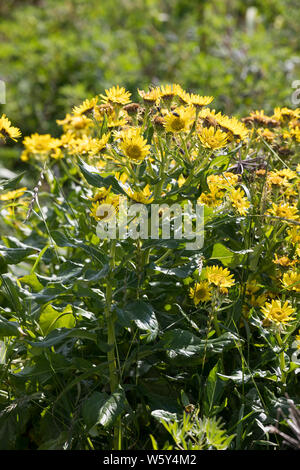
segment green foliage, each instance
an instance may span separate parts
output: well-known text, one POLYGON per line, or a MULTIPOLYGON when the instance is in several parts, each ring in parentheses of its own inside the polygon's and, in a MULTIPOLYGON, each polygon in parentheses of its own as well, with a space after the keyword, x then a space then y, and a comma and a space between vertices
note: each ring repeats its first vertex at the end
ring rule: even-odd
POLYGON ((217 97, 216 107, 228 113, 245 113, 246 109, 268 107, 267 111, 278 105, 290 105, 293 80, 299 79, 299 43, 297 39, 297 27, 299 23, 299 9, 294 1, 271 0, 273 2, 235 0, 230 2, 216 1, 152 0, 116 1, 50 0, 42 3, 12 1, 3 3, 1 7, 3 20, 0 27, 1 45, 1 78, 7 82, 7 103, 4 110, 26 135, 37 131, 57 133, 56 119, 62 119, 71 108, 87 97, 93 96, 98 90, 121 83, 131 91, 159 81, 179 82, 192 91, 202 90, 217 97))

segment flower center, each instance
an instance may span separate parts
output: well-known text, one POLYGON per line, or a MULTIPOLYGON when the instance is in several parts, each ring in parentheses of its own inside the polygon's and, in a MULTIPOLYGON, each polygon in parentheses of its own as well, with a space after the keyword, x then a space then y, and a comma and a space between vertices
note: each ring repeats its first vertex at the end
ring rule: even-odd
POLYGON ((137 144, 132 144, 127 147, 126 152, 129 157, 135 160, 139 160, 141 158, 142 154, 140 146, 136 145, 137 144))

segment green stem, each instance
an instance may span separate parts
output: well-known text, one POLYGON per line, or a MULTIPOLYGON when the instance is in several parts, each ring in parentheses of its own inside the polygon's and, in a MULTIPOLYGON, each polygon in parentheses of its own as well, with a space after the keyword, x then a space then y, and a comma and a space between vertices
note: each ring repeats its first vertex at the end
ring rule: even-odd
POLYGON ((283 386, 285 386, 286 382, 286 371, 285 373, 286 365, 284 355, 284 351, 283 342, 280 334, 279 331, 276 335, 276 338, 280 347, 282 348, 282 351, 280 353, 279 359, 281 374, 281 378, 283 386))
MULTIPOLYGON (((108 364, 109 368, 109 376, 110 390, 112 394, 118 389, 119 381, 115 352, 116 343, 115 330, 115 323, 112 310, 111 308, 112 304, 112 286, 113 272, 115 265, 115 255, 116 241, 112 239, 110 250, 110 259, 109 268, 110 266, 109 274, 107 278, 106 291, 106 295, 105 316, 107 324, 108 345, 110 347, 107 353, 108 364)), ((114 439, 113 450, 121 450, 121 422, 119 417, 114 428, 114 439)))

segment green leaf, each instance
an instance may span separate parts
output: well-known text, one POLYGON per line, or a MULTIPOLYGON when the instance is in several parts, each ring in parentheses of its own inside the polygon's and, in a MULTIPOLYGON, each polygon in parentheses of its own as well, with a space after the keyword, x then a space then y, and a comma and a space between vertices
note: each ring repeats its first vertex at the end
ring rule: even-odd
POLYGON ((26 275, 20 278, 19 277, 19 281, 30 286, 34 291, 38 292, 43 289, 43 286, 38 279, 35 273, 27 275, 26 275))
POLYGON ((107 402, 108 396, 106 393, 94 392, 84 403, 82 410, 82 415, 85 423, 89 429, 98 424, 99 424, 102 416, 101 412, 103 405, 107 402))
MULTIPOLYGON (((165 333, 161 341, 164 347, 167 351, 167 354, 170 359, 174 359, 180 357, 186 358, 195 356, 202 357, 205 351, 207 357, 213 354, 221 354, 225 349, 229 349, 235 347, 237 341, 243 341, 236 335, 229 332, 225 333, 217 338, 207 340, 199 338, 189 331, 179 329, 175 329, 165 333)), ((190 363, 186 362, 187 366, 190 363)))
POLYGON ((123 326, 128 326, 132 320, 140 330, 144 330, 148 332, 147 337, 148 341, 155 339, 158 333, 158 323, 153 307, 145 302, 141 300, 137 300, 127 305, 124 310, 116 309, 120 319, 123 326))
POLYGON ((162 421, 170 422, 175 421, 177 420, 177 416, 176 413, 172 413, 162 409, 158 409, 151 412, 151 414, 152 416, 161 422, 162 421))
POLYGON ((76 322, 73 314, 71 305, 67 305, 63 311, 57 310, 51 305, 47 305, 43 310, 40 316, 39 320, 39 324, 42 331, 44 335, 46 335, 55 329, 60 328, 73 328, 76 322))
POLYGON ((91 331, 88 331, 84 328, 75 328, 71 329, 61 328, 60 329, 56 329, 52 331, 48 334, 46 338, 40 341, 27 341, 30 345, 39 348, 48 348, 66 341, 67 339, 74 338, 78 338, 91 340, 95 342, 97 341, 97 334, 91 331))
POLYGON ((115 392, 104 402, 99 411, 97 423, 102 425, 105 427, 111 426, 115 422, 118 417, 125 409, 125 396, 124 392, 121 388, 115 392))
POLYGON ((100 250, 92 245, 88 245, 81 240, 79 240, 69 237, 62 233, 57 231, 52 231, 51 235, 56 244, 61 247, 65 247, 80 248, 82 249, 91 256, 93 260, 96 260, 102 264, 106 263, 108 259, 106 255, 100 250))
POLYGON ((2 245, 0 245, 0 255, 2 258, 2 263, 11 264, 17 264, 22 261, 28 256, 34 253, 36 251, 32 248, 8 248, 2 245))
POLYGON ((111 187, 111 190, 116 194, 121 194, 127 197, 127 195, 118 181, 113 175, 101 176, 98 169, 89 165, 82 161, 79 165, 82 172, 88 183, 95 187, 99 188, 103 187, 107 188, 107 189, 111 187))
POLYGON ((17 322, 8 320, 2 316, 0 314, 0 337, 19 336, 20 336, 20 326, 17 322))
POLYGON ((3 179, 0 180, 0 190, 12 190, 16 189, 19 183, 22 179, 26 172, 22 172, 21 174, 17 175, 17 176, 7 180, 3 179))
POLYGON ((218 404, 223 392, 225 385, 225 383, 218 377, 218 373, 221 368, 221 364, 219 360, 209 373, 206 383, 205 392, 204 412, 207 417, 213 409, 214 406, 218 404))

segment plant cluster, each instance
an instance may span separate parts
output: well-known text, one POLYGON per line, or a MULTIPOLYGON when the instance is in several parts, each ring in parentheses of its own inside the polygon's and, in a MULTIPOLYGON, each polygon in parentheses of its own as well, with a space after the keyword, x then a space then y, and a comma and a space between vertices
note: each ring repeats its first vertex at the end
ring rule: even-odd
MULTIPOLYGON (((299 404, 298 374, 300 370, 299 347, 300 238, 299 175, 300 110, 277 106, 271 114, 257 109, 241 120, 213 109, 213 97, 189 93, 176 83, 137 90, 139 102, 133 102, 131 93, 123 87, 114 86, 85 101, 57 122, 62 130, 60 137, 35 133, 24 138, 21 160, 31 168, 37 182, 34 189, 19 185, 24 174, 1 181, 0 312, 1 357, 0 422, 0 448, 77 449, 248 449, 284 447, 280 432, 269 431, 289 423, 277 421, 279 408, 287 417, 291 401, 299 404), (186 201, 204 207, 204 245, 196 250, 188 250, 185 241, 172 236, 153 238, 150 229, 152 204, 160 204, 162 218, 173 204, 183 207, 186 201), (112 208, 107 220, 120 212, 120 197, 126 197, 129 207, 138 203, 149 221, 147 236, 116 238, 98 237, 97 226, 104 218, 98 210, 104 204, 112 208)), ((17 139, 21 133, 3 115, 0 121, 1 140, 17 139)), ((173 235, 174 214, 170 211, 167 215, 173 235)))

